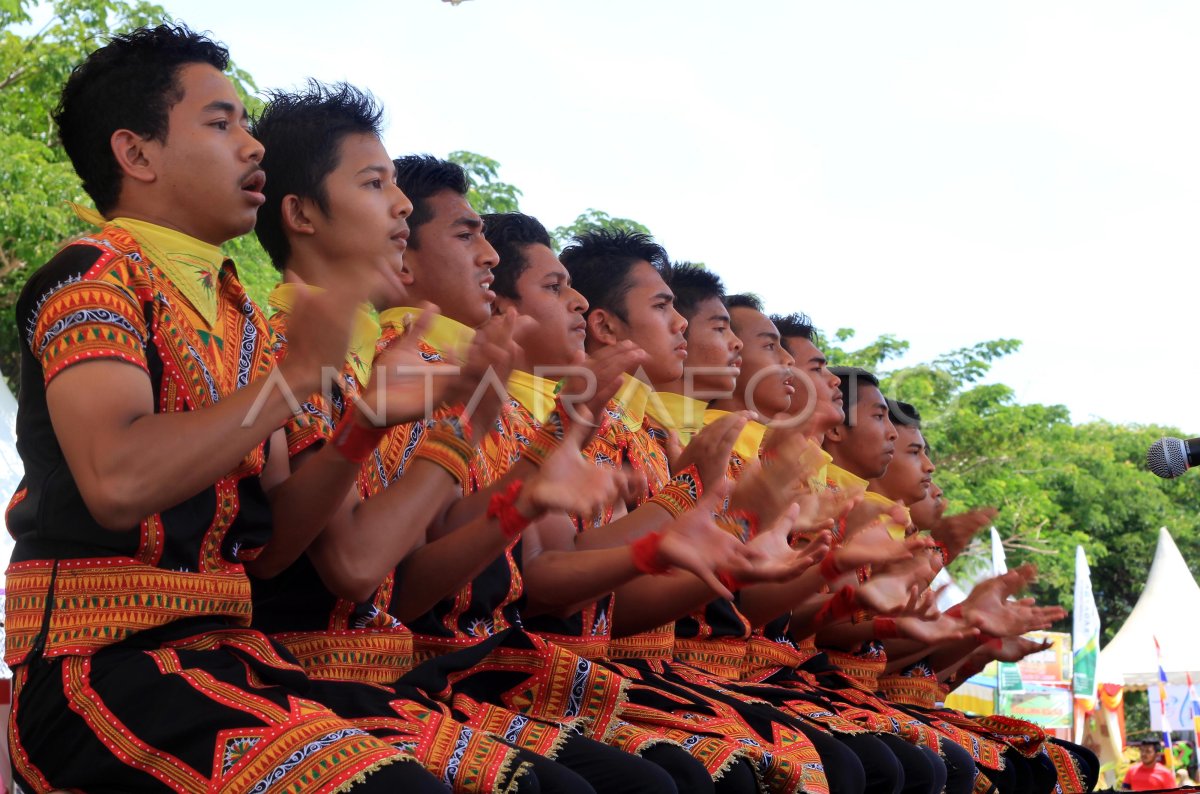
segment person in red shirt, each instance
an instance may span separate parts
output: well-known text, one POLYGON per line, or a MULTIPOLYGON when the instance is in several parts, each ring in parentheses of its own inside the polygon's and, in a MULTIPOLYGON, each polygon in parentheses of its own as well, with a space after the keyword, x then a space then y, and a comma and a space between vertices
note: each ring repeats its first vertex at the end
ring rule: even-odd
POLYGON ((1147 791, 1172 788, 1176 786, 1175 777, 1171 770, 1163 764, 1158 762, 1160 743, 1156 740, 1147 740, 1140 743, 1139 749, 1140 755, 1140 763, 1130 767, 1124 779, 1122 788, 1126 790, 1139 791, 1147 791))

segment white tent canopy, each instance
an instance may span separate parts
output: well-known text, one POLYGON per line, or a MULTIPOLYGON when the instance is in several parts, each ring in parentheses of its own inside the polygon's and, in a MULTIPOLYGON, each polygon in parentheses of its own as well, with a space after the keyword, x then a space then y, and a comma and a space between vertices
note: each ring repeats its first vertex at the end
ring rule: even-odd
POLYGON ((1155 638, 1161 648, 1162 666, 1170 683, 1185 683, 1188 672, 1194 680, 1200 680, 1200 635, 1193 622, 1200 613, 1200 589, 1166 527, 1160 529, 1157 548, 1144 589, 1136 605, 1112 641, 1101 651, 1097 673, 1100 682, 1120 684, 1130 688, 1144 688, 1158 681, 1159 660, 1155 648, 1155 638))
MULTIPOLYGON (((15 423, 17 406, 15 399, 0 375, 0 509, 4 506, 15 491, 23 473, 23 466, 16 449, 15 423)), ((7 566, 13 545, 12 539, 4 527, 0 526, 0 587, 3 586, 4 576, 3 571, 7 566)))

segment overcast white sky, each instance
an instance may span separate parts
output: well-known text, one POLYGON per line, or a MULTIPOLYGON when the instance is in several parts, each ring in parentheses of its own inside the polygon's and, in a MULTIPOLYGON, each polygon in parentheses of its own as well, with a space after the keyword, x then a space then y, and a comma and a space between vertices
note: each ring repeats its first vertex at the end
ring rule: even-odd
POLYGON ((888 332, 912 342, 910 362, 990 338, 1024 339, 1024 350, 995 367, 994 378, 1014 387, 1021 402, 1066 403, 1075 419, 1177 425, 1189 435, 1200 434, 1200 366, 1196 352, 1200 200, 1200 5, 1193 2, 740 2, 613 0, 470 0, 457 6, 435 0, 313 2, 161 0, 175 16, 223 41, 262 87, 294 86, 307 77, 350 81, 375 93, 388 108, 387 146, 395 154, 473 150, 501 161, 501 177, 524 190, 523 208, 553 228, 590 206, 646 223, 676 259, 704 260, 735 291, 756 290, 775 312, 806 311, 826 330, 853 326, 862 344, 888 332))

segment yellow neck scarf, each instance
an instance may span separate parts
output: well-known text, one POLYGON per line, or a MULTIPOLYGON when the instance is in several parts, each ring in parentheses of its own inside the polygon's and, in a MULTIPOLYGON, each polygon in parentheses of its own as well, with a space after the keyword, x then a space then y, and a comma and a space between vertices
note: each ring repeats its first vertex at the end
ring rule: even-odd
MULTIPOLYGON (((877 505, 883 509, 887 513, 899 503, 886 497, 879 493, 867 490, 864 501, 869 504, 877 505)), ((906 526, 897 523, 889 517, 887 520, 887 530, 892 537, 897 540, 904 540, 905 536, 906 526)), ((902 506, 906 517, 910 514, 906 506, 902 506)))
POLYGON ((707 409, 704 402, 690 398, 684 395, 670 392, 655 391, 650 397, 646 406, 646 414, 653 421, 665 429, 677 431, 681 444, 686 446, 694 435, 704 424, 704 416, 707 409))
POLYGON ((554 407, 558 382, 514 369, 510 375, 507 386, 510 395, 529 411, 539 425, 544 423, 554 407))
POLYGON ((638 379, 628 374, 624 374, 622 386, 613 399, 623 406, 625 413, 623 420, 629 430, 635 430, 641 426, 646 413, 646 409, 652 390, 650 386, 638 379))
MULTIPOLYGON (((747 463, 758 459, 763 439, 767 428, 764 424, 751 420, 744 427, 734 445, 733 452, 747 463)), ((717 409, 707 409, 704 414, 704 425, 706 426, 729 414, 730 412, 717 409)))
POLYGON ((865 489, 868 484, 867 481, 838 466, 830 462, 827 467, 828 478, 836 486, 844 490, 858 488, 865 489))
POLYGON ((177 231, 144 221, 120 216, 108 222, 94 210, 72 203, 71 207, 81 220, 99 226, 109 224, 127 231, 145 252, 148 259, 161 269, 207 324, 210 329, 216 325, 218 314, 218 283, 220 269, 226 258, 219 248, 177 231))
MULTIPOLYGON (((467 351, 475 335, 475 330, 461 323, 439 314, 434 317, 433 321, 421 339, 451 364, 462 364, 466 359, 467 351)), ((384 328, 393 328, 403 330, 405 317, 411 316, 414 320, 422 315, 423 309, 408 307, 396 307, 380 312, 379 323, 384 328)))
MULTIPOLYGON (((357 311, 347 356, 347 363, 351 366, 360 385, 366 385, 372 372, 375 348, 380 334, 380 325, 372 315, 368 304, 362 304, 357 311)), ((291 314, 294 308, 296 297, 302 292, 322 292, 323 288, 301 283, 285 282, 275 286, 269 296, 268 305, 273 309, 291 314)))

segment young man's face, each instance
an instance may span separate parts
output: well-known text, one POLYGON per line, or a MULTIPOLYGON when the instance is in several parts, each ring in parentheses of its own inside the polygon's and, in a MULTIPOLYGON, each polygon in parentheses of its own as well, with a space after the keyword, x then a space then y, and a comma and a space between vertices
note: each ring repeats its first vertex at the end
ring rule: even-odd
POLYGON ((339 144, 338 165, 324 178, 327 211, 322 211, 314 200, 306 201, 306 212, 314 228, 313 242, 325 261, 338 264, 338 277, 354 278, 355 274, 384 269, 388 275, 380 294, 371 296, 377 307, 382 309, 405 304, 406 300, 398 281, 403 265, 409 231, 406 219, 412 211, 412 204, 396 184, 394 166, 380 140, 372 134, 351 134, 343 137, 339 144))
POLYGON ((791 368, 795 361, 782 345, 778 330, 766 315, 752 308, 739 306, 731 310, 732 325, 743 344, 741 353, 742 365, 737 381, 736 392, 749 410, 757 411, 766 421, 788 411, 794 390, 791 368))
POLYGON ((1153 765, 1157 763, 1158 753, 1158 748, 1151 745, 1140 745, 1139 750, 1140 761, 1144 765, 1153 765))
POLYGON ((711 297, 699 303, 688 324, 686 333, 687 347, 685 386, 693 392, 690 396, 705 401, 731 396, 735 388, 741 365, 742 342, 732 329, 729 313, 719 297, 711 297))
POLYGON ((264 149, 249 132, 246 112, 229 79, 211 65, 194 63, 180 66, 175 77, 183 96, 169 109, 167 134, 164 141, 150 140, 143 143, 153 169, 153 177, 163 209, 162 217, 147 219, 179 230, 212 245, 218 245, 249 232, 254 226, 258 208, 266 201, 262 191, 264 181, 260 163, 264 149))
POLYGON ((496 308, 503 312, 511 305, 521 314, 536 319, 536 324, 520 324, 515 339, 524 351, 527 364, 531 367, 555 367, 571 363, 584 346, 586 331, 584 316, 589 304, 570 284, 570 277, 551 249, 541 243, 524 246, 523 254, 527 265, 515 282, 516 300, 501 296, 496 298, 496 308))
POLYGON ((790 414, 801 418, 814 432, 823 433, 827 428, 844 423, 843 397, 839 388, 840 379, 827 368, 827 360, 821 351, 808 338, 794 336, 785 338, 785 344, 795 360, 793 368, 793 383, 795 390, 789 410, 790 414))
POLYGON ((897 432, 889 417, 887 405, 878 387, 864 383, 859 383, 856 403, 849 413, 851 426, 841 425, 826 432, 825 444, 828 451, 835 456, 839 466, 864 479, 877 479, 883 476, 894 456, 897 432))
POLYGON ((489 287, 494 279, 490 269, 498 263, 498 254, 483 235, 483 222, 464 197, 451 190, 443 190, 426 199, 432 216, 416 230, 415 239, 405 254, 405 271, 409 277, 408 287, 412 297, 436 303, 443 315, 471 327, 482 325, 490 316, 495 295, 489 287))
POLYGON ((886 471, 877 483, 879 491, 886 496, 907 505, 912 505, 925 499, 929 493, 932 474, 935 468, 925 452, 925 442, 921 431, 914 427, 901 425, 896 427, 895 455, 887 466, 886 471))
POLYGON ((945 502, 941 488, 935 483, 931 481, 928 493, 925 498, 909 506, 911 519, 915 527, 919 530, 932 530, 940 521, 945 510, 945 502))
POLYGON ((688 322, 674 307, 674 295, 656 269, 650 263, 642 261, 634 265, 627 275, 631 286, 624 296, 625 310, 623 319, 609 312, 617 342, 629 339, 646 352, 647 356, 643 369, 652 384, 670 383, 681 378, 687 353, 687 344, 684 333, 688 322))

